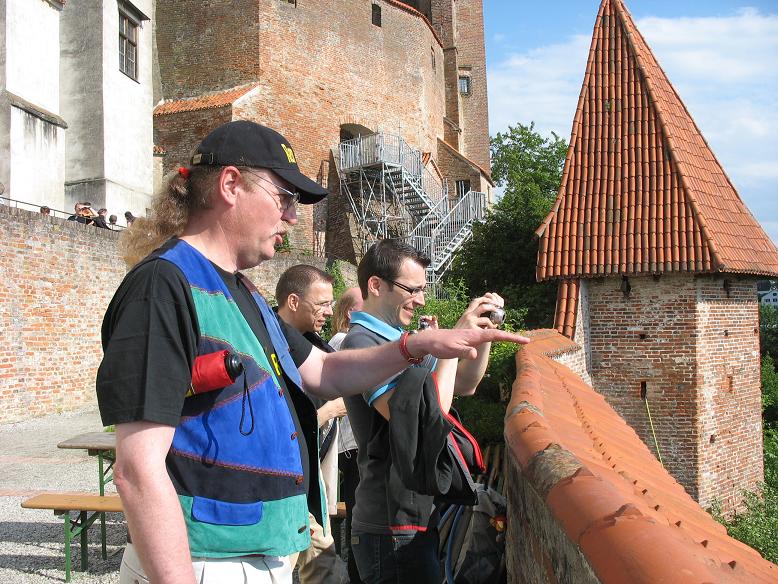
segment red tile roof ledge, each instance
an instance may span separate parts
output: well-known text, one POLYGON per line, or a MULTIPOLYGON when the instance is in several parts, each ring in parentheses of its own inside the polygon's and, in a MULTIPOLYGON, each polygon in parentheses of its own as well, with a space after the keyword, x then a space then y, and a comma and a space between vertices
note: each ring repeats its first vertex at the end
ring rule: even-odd
POLYGON ((505 438, 513 463, 542 500, 570 541, 576 545, 599 580, 606 583, 749 582, 778 582, 778 567, 763 559, 756 551, 729 537, 725 529, 700 507, 664 469, 633 430, 607 404, 604 399, 571 370, 546 355, 570 351, 572 342, 555 331, 532 331, 533 342, 516 354, 517 373, 506 415, 505 438))

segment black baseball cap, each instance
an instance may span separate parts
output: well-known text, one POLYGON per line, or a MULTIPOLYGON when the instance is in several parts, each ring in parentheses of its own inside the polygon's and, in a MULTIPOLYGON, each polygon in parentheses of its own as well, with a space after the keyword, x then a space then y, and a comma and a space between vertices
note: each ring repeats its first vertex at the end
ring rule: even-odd
POLYGON ((327 190, 300 172, 294 153, 288 141, 279 133, 269 128, 247 120, 238 120, 221 125, 206 136, 197 147, 191 159, 191 165, 242 166, 269 169, 294 186, 300 192, 300 204, 311 204, 319 202, 328 194, 327 190))

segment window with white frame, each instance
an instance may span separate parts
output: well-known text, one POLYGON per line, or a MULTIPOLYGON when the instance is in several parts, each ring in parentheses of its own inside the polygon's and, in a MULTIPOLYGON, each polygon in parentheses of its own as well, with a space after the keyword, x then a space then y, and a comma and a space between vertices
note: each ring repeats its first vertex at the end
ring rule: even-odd
POLYGON ((139 75, 138 74, 139 68, 138 58, 139 36, 141 32, 142 22, 149 19, 141 12, 130 3, 124 0, 120 0, 118 4, 119 14, 119 67, 121 72, 138 82, 139 75))

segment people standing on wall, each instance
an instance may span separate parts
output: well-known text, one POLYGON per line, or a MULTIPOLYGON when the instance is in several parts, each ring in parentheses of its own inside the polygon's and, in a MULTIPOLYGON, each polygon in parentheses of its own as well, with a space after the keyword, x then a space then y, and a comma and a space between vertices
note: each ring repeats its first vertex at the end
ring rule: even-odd
POLYGON ((116 230, 118 229, 117 222, 118 218, 117 215, 111 214, 108 218, 108 223, 109 229, 116 230))
POLYGON ((126 258, 143 258, 125 277, 109 306, 102 327, 104 357, 97 374, 97 395, 103 424, 116 426, 115 484, 120 495, 132 542, 124 551, 120 582, 188 583, 243 582, 249 572, 253 582, 293 582, 288 556, 310 546, 308 511, 320 520, 322 511, 318 472, 318 435, 315 409, 303 391, 330 400, 376 385, 405 369, 414 359, 433 353, 439 358, 476 357, 476 347, 495 340, 522 342, 524 337, 496 330, 425 330, 402 343, 388 343, 370 349, 327 353, 311 345, 299 332, 279 321, 255 286, 241 272, 272 258, 285 233, 297 222, 296 203, 314 204, 328 192, 300 173, 291 145, 278 132, 248 121, 234 121, 216 128, 199 144, 189 166, 180 168, 153 202, 151 216, 142 220, 144 229, 130 229, 122 239, 126 258), (190 395, 195 358, 224 350, 239 354, 243 369, 229 386, 207 393, 190 395))
MULTIPOLYGON (((311 265, 299 264, 289 268, 281 274, 277 283, 275 294, 278 305, 277 313, 281 320, 301 333, 314 346, 329 354, 335 351, 319 334, 333 313, 333 276, 311 265)), ((327 515, 335 515, 337 511, 338 489, 338 452, 339 418, 347 414, 342 397, 329 401, 308 395, 317 410, 317 421, 319 428, 319 457, 322 479, 325 488, 327 515)), ((309 513, 311 529, 311 546, 300 554, 296 563, 301 584, 327 584, 331 582, 339 583, 345 579, 345 565, 336 553, 335 544, 328 520, 323 514, 322 519, 328 523, 319 524, 314 516, 309 513)))
POLYGON ((106 223, 106 219, 107 209, 102 208, 97 211, 97 213, 94 217, 94 225, 99 228, 108 229, 108 224, 106 223))
POLYGON ((41 215, 50 215, 51 210, 50 209, 48 206, 41 206, 39 210, 41 215))
POLYGON ((126 211, 124 215, 126 222, 127 227, 130 227, 132 224, 136 219, 136 218, 130 211, 126 211))
POLYGON ((74 206, 74 214, 68 217, 67 221, 75 221, 87 225, 94 225, 94 221, 91 213, 87 203, 76 202, 74 206))
MULTIPOLYGON (((344 545, 346 555, 349 580, 351 584, 361 584, 361 579, 351 549, 351 523, 356 489, 359 482, 359 474, 357 462, 357 445, 348 416, 344 416, 340 421, 338 440, 338 467, 341 474, 340 495, 345 504, 346 512, 346 517, 341 529, 343 534, 341 540, 344 545)), ((359 287, 354 287, 346 290, 337 300, 332 320, 332 329, 335 333, 329 342, 330 346, 338 351, 350 325, 351 313, 362 310, 363 302, 359 287)))

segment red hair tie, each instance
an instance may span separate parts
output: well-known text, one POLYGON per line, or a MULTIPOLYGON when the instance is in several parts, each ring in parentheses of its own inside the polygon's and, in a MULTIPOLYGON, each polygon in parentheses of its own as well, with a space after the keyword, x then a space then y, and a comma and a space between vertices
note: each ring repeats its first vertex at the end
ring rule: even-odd
POLYGON ((177 171, 183 178, 188 179, 189 179, 190 174, 190 170, 185 167, 179 167, 177 171))

